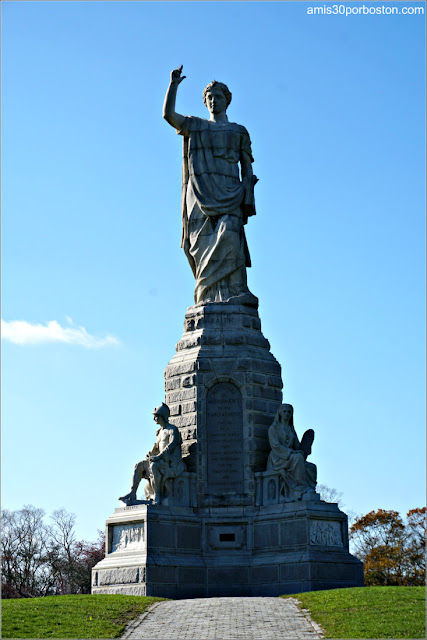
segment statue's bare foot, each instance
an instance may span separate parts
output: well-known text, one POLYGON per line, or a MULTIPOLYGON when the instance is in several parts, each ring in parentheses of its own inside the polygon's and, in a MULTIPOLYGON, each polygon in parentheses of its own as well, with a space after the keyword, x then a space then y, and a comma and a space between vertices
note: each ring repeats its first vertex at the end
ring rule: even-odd
POLYGON ((256 308, 258 308, 258 298, 248 290, 247 292, 243 292, 239 294, 231 296, 226 302, 234 304, 239 304, 256 308))

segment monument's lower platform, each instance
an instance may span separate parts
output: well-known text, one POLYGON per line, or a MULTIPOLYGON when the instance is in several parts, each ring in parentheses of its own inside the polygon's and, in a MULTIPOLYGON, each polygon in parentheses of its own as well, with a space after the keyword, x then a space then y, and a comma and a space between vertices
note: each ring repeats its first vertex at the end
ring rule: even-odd
POLYGON ((336 505, 323 502, 315 495, 311 500, 257 507, 216 507, 199 509, 187 507, 141 504, 116 509, 114 514, 107 520, 107 535, 106 556, 93 570, 92 593, 114 593, 182 598, 219 596, 270 596, 306 591, 363 585, 363 564, 348 552, 347 518, 336 505))
POLYGON ((182 440, 181 452, 188 470, 171 479, 161 505, 134 500, 131 506, 118 508, 107 521, 106 556, 93 570, 92 592, 161 596, 175 598, 245 595, 276 595, 323 589, 363 585, 363 564, 349 553, 347 517, 336 505, 322 502, 298 465, 287 458, 302 450, 296 436, 289 439, 289 430, 294 430, 293 422, 282 413, 282 386, 281 367, 270 351, 269 341, 263 336, 257 309, 233 302, 198 305, 186 311, 183 335, 165 372, 166 403, 170 411, 170 422, 179 430, 182 440), (268 431, 274 422, 277 426, 274 437, 276 450, 283 450, 283 468, 269 468, 268 461, 272 447, 268 431))

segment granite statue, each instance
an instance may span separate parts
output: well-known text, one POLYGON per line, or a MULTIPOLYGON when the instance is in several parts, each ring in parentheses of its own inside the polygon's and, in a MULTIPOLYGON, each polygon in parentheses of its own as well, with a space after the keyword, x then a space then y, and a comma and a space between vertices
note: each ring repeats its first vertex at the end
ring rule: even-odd
POLYGON ((165 402, 153 412, 158 428, 155 447, 135 467, 131 489, 107 521, 105 556, 92 570, 92 593, 159 597, 175 599, 278 595, 363 585, 363 564, 349 553, 347 516, 333 503, 323 502, 315 491, 317 468, 307 461, 315 434, 310 428, 300 441, 293 426, 293 406, 283 404, 281 367, 261 329, 256 297, 247 289, 246 271, 250 261, 244 226, 255 211, 251 142, 246 128, 227 120, 231 95, 227 85, 214 81, 205 88, 203 98, 210 115, 205 119, 180 115, 175 110, 177 89, 183 80, 182 67, 173 71, 164 104, 163 118, 183 137, 182 246, 195 276, 195 303, 185 314, 183 333, 165 370, 165 402), (146 500, 136 498, 141 479, 147 480, 146 500))
POLYGON ((227 85, 213 80, 203 91, 203 101, 210 114, 209 120, 197 117, 180 115, 175 110, 177 90, 183 79, 182 66, 172 72, 163 107, 163 117, 183 138, 182 205, 182 247, 191 267, 196 281, 194 299, 196 304, 231 301, 257 308, 258 300, 248 289, 246 269, 251 263, 244 228, 249 216, 255 215, 254 186, 257 180, 252 171, 253 160, 250 137, 245 127, 229 121, 226 112, 232 97, 227 85))
POLYGON ((311 452, 311 448, 314 438, 314 431, 310 429, 306 431, 300 442, 296 433, 293 422, 293 407, 289 404, 282 404, 277 411, 275 418, 268 431, 268 436, 271 449, 267 463, 267 469, 280 472, 282 479, 282 490, 286 501, 299 501, 306 494, 315 493, 317 473, 316 465, 305 460, 311 452))
POLYGON ((179 476, 187 470, 182 457, 181 449, 182 439, 178 428, 168 422, 170 414, 168 406, 163 403, 153 411, 155 423, 160 426, 156 433, 157 440, 152 449, 146 456, 145 460, 138 462, 135 466, 132 482, 131 491, 118 499, 128 505, 137 504, 137 489, 142 479, 146 479, 145 494, 147 500, 151 500, 155 503, 161 503, 162 499, 169 494, 169 480, 179 476))

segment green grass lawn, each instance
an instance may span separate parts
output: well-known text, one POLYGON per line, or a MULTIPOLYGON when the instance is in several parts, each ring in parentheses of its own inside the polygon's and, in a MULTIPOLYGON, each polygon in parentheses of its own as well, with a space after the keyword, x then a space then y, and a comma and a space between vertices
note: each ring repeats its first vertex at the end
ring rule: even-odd
POLYGON ((117 595, 74 595, 70 596, 55 596, 40 598, 2 600, 2 638, 82 638, 115 638, 121 636, 128 622, 143 613, 150 604, 164 599, 150 597, 117 595))
POLYGON ((425 620, 425 587, 362 587, 302 593, 289 597, 295 597, 301 604, 303 609, 308 609, 312 618, 316 622, 324 629, 326 638, 372 638, 376 639, 385 638, 425 638, 426 627, 425 620))
MULTIPOLYGON (((312 592, 293 595, 324 630, 327 638, 425 638, 425 587, 364 587, 312 592)), ((143 613, 149 605, 163 598, 116 595, 77 595, 9 600, 2 600, 2 638, 113 638, 120 637, 129 621, 143 613)))

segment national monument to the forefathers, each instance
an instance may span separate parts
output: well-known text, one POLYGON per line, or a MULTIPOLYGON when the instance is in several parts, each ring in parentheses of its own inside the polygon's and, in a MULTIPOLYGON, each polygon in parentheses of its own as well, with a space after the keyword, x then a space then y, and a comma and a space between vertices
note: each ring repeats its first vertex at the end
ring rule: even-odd
POLYGON ((246 272, 251 263, 245 235, 245 225, 255 213, 253 161, 250 136, 243 126, 228 121, 226 111, 232 96, 227 86, 214 80, 204 89, 203 100, 210 114, 209 120, 182 116, 175 111, 177 88, 184 78, 181 67, 172 72, 163 110, 164 118, 183 138, 182 203, 182 246, 195 278, 195 304, 188 309, 184 319, 184 332, 165 371, 165 403, 153 400, 156 443, 130 474, 130 491, 119 498, 123 503, 107 521, 106 557, 92 571, 92 593, 116 593, 181 598, 244 595, 274 595, 363 584, 362 563, 348 552, 347 517, 336 504, 323 502, 316 490, 316 466, 308 461, 315 434, 310 428, 302 435, 294 429, 293 406, 282 403, 281 368, 261 330, 257 298, 248 290, 246 272), (143 500, 137 494, 141 481, 145 481, 143 500))

